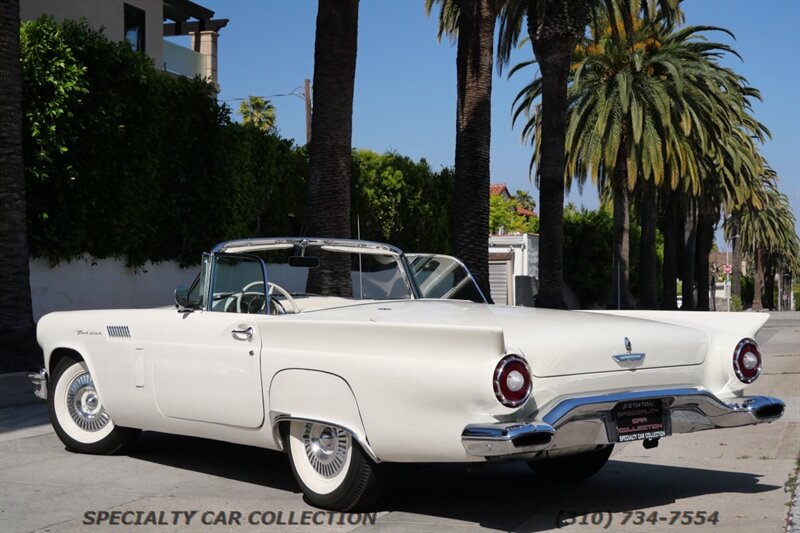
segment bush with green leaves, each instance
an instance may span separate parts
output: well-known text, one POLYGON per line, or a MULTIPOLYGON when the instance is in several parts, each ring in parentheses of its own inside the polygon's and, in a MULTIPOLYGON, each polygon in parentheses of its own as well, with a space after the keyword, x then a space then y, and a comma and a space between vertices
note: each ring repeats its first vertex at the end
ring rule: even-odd
POLYGON ((23 76, 24 153, 29 204, 30 253, 55 263, 84 254, 99 258, 124 257, 130 265, 173 259, 185 264, 197 262, 200 253, 222 240, 262 233, 296 234, 302 225, 307 161, 306 153, 278 135, 231 123, 228 107, 218 103, 211 86, 203 80, 178 77, 154 70, 150 57, 132 50, 126 42, 113 42, 81 21, 55 22, 52 18, 44 17, 21 25, 21 57, 23 76))
MULTIPOLYGON (((578 298, 581 308, 600 308, 613 307, 611 291, 612 271, 613 215, 609 209, 602 207, 595 211, 579 210, 572 204, 566 204, 564 212, 564 280, 578 298)), ((632 218, 630 224, 630 277, 632 290, 636 295, 639 281, 638 268, 641 227, 636 219, 632 218)), ((663 260, 663 234, 657 233, 657 266, 660 285, 660 276, 663 260)))
POLYGON ((539 218, 536 216, 525 216, 519 213, 516 209, 521 206, 516 198, 509 199, 500 194, 495 194, 490 197, 489 229, 491 234, 506 233, 534 233, 538 232, 539 224, 539 218))
MULTIPOLYGON (((81 21, 59 23, 46 16, 21 25, 25 133, 24 152, 28 190, 31 253, 55 263, 85 254, 98 258, 122 257, 132 266, 148 261, 179 260, 183 265, 196 263, 201 253, 220 241, 251 236, 290 236, 303 234, 307 191, 308 151, 279 136, 275 130, 231 122, 229 108, 218 103, 210 85, 202 80, 177 77, 154 70, 150 57, 131 50, 126 42, 113 42, 81 21)), ((435 173, 424 159, 417 162, 397 154, 355 150, 352 204, 354 235, 360 223, 362 237, 390 242, 405 249, 447 252, 450 246, 453 175, 448 168, 435 173)))
POLYGON ((409 158, 392 152, 381 154, 368 150, 356 149, 353 153, 353 176, 351 196, 354 236, 360 230, 361 238, 391 243, 408 252, 429 252, 448 253, 450 249, 453 175, 448 168, 435 173, 424 159, 416 162, 409 158))
POLYGON ((569 203, 564 209, 564 274, 565 282, 579 299, 581 308, 605 308, 611 289, 611 265, 613 216, 605 210, 590 211, 577 209, 569 203))

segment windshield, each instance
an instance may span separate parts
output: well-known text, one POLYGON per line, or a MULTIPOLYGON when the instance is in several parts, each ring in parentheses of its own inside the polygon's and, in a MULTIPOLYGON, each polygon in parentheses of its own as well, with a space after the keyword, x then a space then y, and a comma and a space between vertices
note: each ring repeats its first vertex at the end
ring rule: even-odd
POLYGON ((247 252, 263 259, 266 264, 269 282, 280 286, 293 295, 307 295, 336 296, 359 300, 374 300, 407 299, 412 298, 411 290, 403 274, 400 257, 381 250, 365 249, 363 253, 354 253, 356 249, 344 247, 309 245, 303 247, 295 245, 284 249, 255 251, 247 252))

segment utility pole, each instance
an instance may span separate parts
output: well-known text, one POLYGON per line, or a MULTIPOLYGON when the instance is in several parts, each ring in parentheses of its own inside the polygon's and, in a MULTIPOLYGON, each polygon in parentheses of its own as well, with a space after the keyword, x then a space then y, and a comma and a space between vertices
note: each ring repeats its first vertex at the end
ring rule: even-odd
MULTIPOLYGON (((727 299, 727 312, 730 312, 731 308, 731 301, 732 293, 731 295, 730 275, 726 269, 725 288, 727 299)), ((726 266, 731 265, 730 260, 730 251, 726 249, 726 266)))
POLYGON ((305 102, 306 124, 306 130, 307 144, 310 145, 311 137, 312 105, 311 86, 309 79, 304 79, 304 96, 305 102))

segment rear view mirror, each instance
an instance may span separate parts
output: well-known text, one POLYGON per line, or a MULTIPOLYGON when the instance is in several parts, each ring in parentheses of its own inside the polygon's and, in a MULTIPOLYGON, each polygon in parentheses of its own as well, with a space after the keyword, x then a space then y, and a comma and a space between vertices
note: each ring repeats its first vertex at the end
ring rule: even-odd
POLYGON ((317 268, 320 264, 319 258, 310 256, 290 256, 288 260, 289 266, 294 267, 317 268))
POLYGON ((176 305, 180 310, 185 309, 189 307, 188 303, 188 299, 189 289, 185 286, 181 285, 176 288, 174 294, 176 305))

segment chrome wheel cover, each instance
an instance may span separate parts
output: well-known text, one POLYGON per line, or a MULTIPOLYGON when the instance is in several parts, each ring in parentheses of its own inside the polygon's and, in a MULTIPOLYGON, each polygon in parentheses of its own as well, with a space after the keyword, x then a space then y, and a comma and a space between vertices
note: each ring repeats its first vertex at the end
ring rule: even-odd
POLYGON ((88 372, 83 372, 75 377, 68 386, 66 400, 68 413, 76 425, 87 432, 95 432, 104 428, 109 423, 110 418, 103 407, 93 383, 91 376, 88 372))
POLYGON ((351 445, 350 436, 347 432, 337 427, 311 423, 305 423, 303 431, 302 440, 306 455, 310 464, 317 473, 326 478, 332 478, 340 473, 346 461, 348 451, 351 445))

